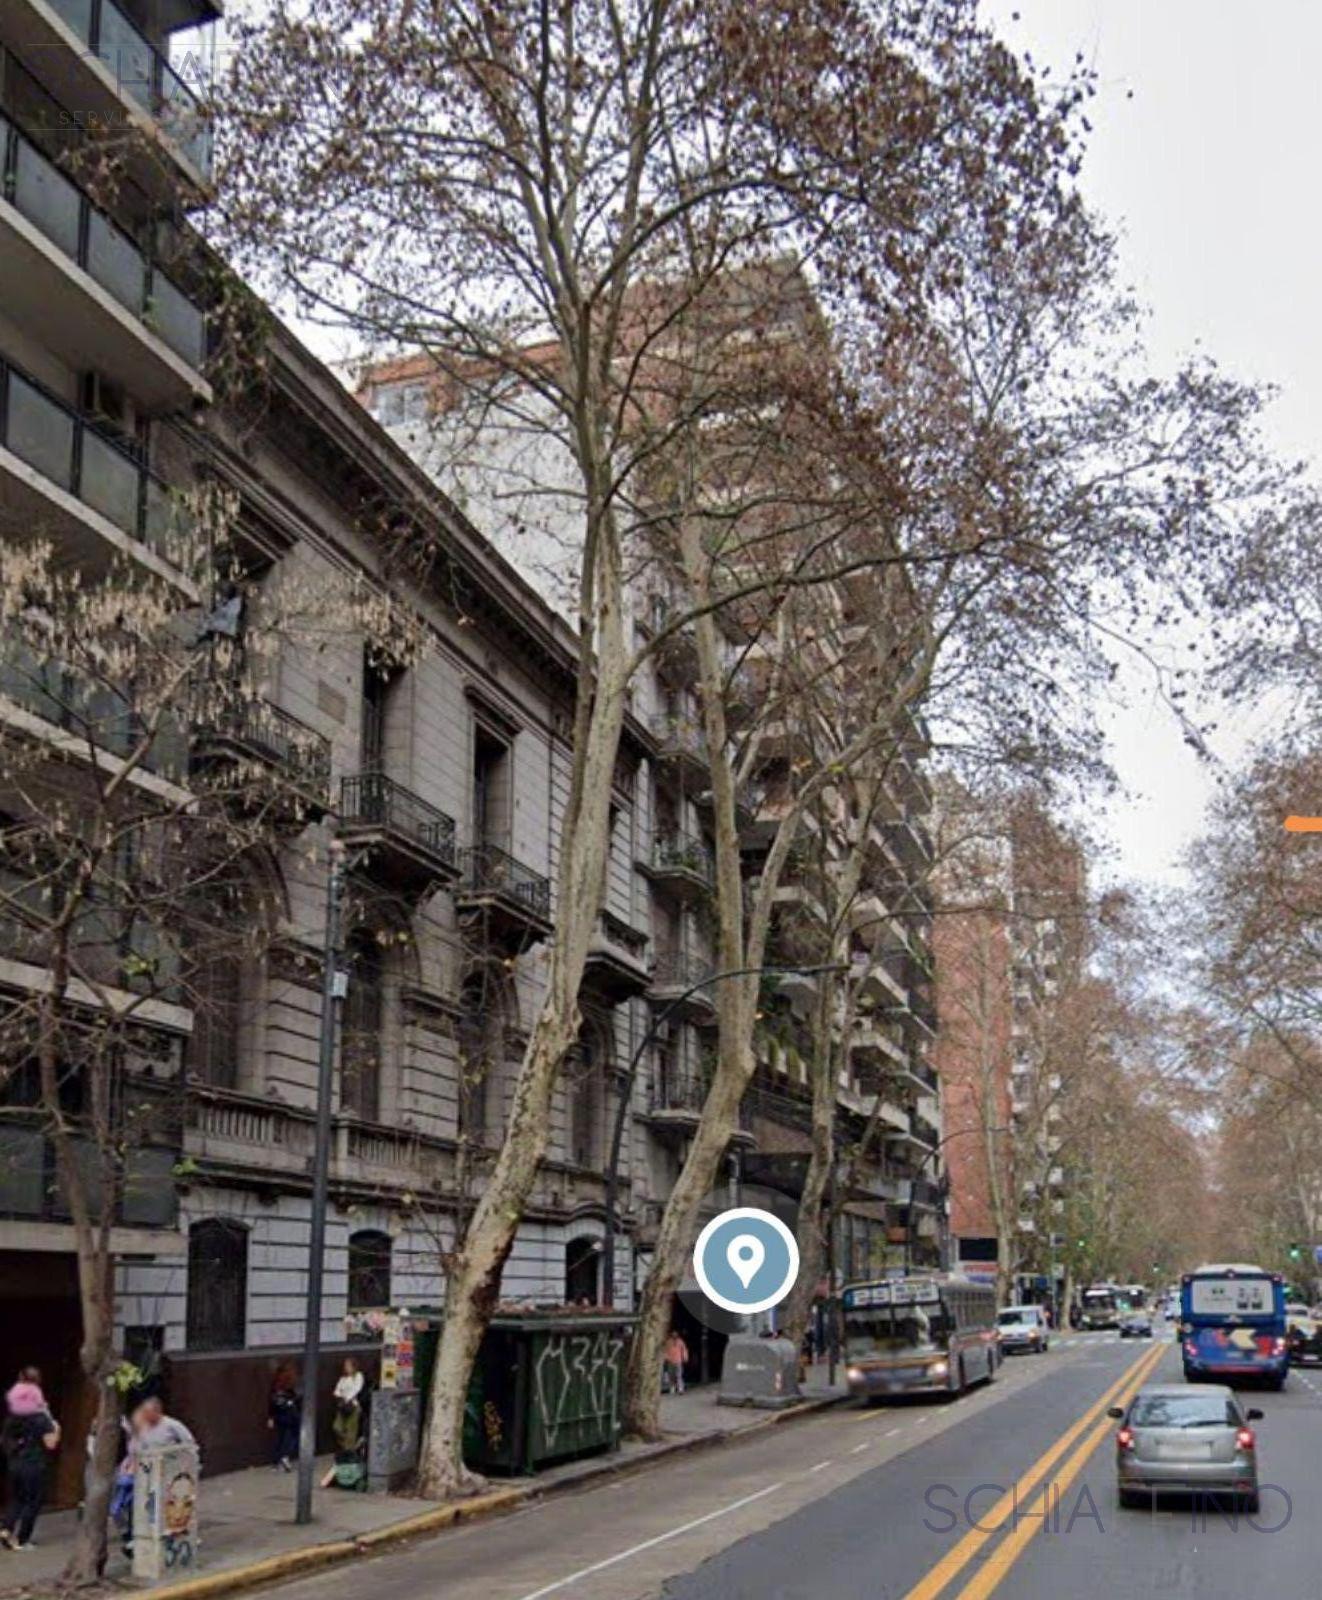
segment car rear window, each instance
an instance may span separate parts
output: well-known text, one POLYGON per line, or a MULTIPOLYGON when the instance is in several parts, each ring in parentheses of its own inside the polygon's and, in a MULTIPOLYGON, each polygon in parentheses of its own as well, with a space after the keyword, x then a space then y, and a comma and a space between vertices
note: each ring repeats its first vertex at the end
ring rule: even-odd
POLYGON ((1037 1312, 1033 1309, 1020 1309, 1018 1310, 1003 1310, 998 1315, 998 1324, 1002 1326, 1009 1326, 1037 1321, 1037 1312))
POLYGON ((1131 1427, 1148 1428, 1190 1428, 1216 1426, 1236 1426, 1239 1422, 1234 1403, 1222 1396, 1189 1394, 1185 1395, 1141 1396, 1135 1400, 1128 1420, 1131 1427))

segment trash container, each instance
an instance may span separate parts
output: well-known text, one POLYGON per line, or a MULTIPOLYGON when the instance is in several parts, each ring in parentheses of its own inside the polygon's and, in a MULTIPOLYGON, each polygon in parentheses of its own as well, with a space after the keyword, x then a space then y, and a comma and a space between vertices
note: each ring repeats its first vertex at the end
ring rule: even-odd
POLYGON ((617 1448, 620 1434, 620 1397, 625 1357, 635 1319, 627 1315, 531 1313, 497 1315, 490 1323, 480 1351, 469 1392, 464 1447, 465 1461, 482 1472, 501 1474, 533 1473, 551 1463, 617 1448))
POLYGON ((763 1338, 744 1334, 730 1338, 725 1354, 718 1404, 748 1406, 766 1409, 780 1409, 798 1402, 800 1398, 798 1379, 798 1352, 793 1342, 783 1338, 763 1338))

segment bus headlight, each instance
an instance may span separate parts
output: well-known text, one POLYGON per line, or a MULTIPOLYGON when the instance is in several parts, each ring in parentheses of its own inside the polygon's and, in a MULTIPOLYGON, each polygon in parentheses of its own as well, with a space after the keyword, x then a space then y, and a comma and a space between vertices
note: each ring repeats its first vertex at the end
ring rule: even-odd
POLYGON ((855 1366, 851 1366, 846 1369, 845 1376, 848 1383, 861 1383, 864 1378, 863 1370, 855 1366))
POLYGON ((929 1374, 935 1377, 940 1377, 948 1375, 949 1371, 949 1363, 945 1360, 938 1360, 933 1362, 929 1366, 929 1374))

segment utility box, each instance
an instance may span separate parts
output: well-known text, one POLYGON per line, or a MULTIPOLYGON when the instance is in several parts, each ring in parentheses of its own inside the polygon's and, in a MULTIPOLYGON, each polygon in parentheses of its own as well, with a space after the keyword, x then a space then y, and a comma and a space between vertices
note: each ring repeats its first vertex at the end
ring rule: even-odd
POLYGON ((379 1389, 373 1392, 368 1412, 367 1464, 368 1489, 374 1492, 385 1492, 398 1488, 416 1468, 419 1452, 422 1395, 416 1390, 379 1389))
POLYGON ((164 1577, 187 1577, 196 1561, 198 1538, 197 1493, 200 1457, 195 1444, 170 1444, 141 1450, 138 1455, 133 1488, 133 1576, 152 1583, 164 1577))
POLYGON ((801 1399, 798 1380, 798 1352, 793 1342, 780 1337, 764 1338, 741 1334, 730 1337, 725 1353, 718 1404, 745 1406, 775 1410, 794 1404, 801 1399))

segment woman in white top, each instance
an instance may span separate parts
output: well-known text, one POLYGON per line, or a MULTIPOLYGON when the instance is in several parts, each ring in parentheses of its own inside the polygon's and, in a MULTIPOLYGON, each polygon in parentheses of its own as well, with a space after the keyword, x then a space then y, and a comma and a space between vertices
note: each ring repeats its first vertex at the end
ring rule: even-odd
POLYGON ((342 1367, 342 1374, 335 1386, 334 1395, 336 1400, 347 1405, 354 1405, 358 1403, 364 1383, 364 1379, 355 1359, 351 1357, 346 1357, 342 1367))

